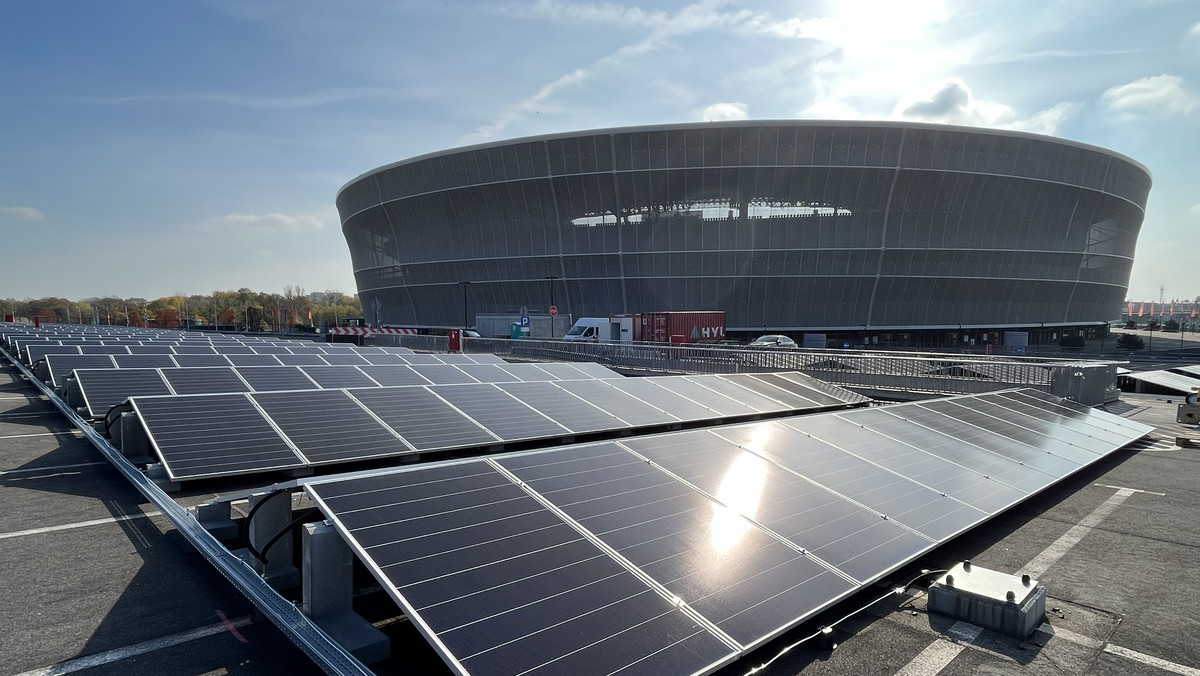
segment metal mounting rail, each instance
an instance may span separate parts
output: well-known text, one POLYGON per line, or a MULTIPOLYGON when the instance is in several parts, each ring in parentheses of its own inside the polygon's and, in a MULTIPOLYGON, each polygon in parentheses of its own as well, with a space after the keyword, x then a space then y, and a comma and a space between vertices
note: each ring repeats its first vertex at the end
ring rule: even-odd
POLYGON ((0 352, 72 423, 113 466, 131 482, 146 499, 152 502, 197 551, 225 577, 294 644, 327 673, 333 676, 374 676, 372 672, 315 624, 288 600, 277 592, 247 563, 234 555, 210 533, 184 508, 176 502, 109 443, 99 432, 60 399, 54 392, 1 347, 0 352))

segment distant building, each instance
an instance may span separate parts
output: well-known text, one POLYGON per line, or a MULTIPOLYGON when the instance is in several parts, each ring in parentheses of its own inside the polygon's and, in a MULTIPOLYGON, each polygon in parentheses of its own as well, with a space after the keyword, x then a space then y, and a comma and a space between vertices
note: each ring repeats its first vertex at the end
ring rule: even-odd
POLYGON ((1147 169, 1130 158, 1098 147, 1020 132, 896 122, 739 121, 611 129, 533 137, 427 154, 375 169, 349 182, 338 194, 337 203, 364 308, 378 300, 382 324, 418 327, 461 326, 465 314, 506 312, 522 306, 541 313, 551 304, 576 317, 665 310, 725 310, 730 332, 825 332, 865 335, 1031 329, 1048 333, 1112 320, 1124 300, 1151 179, 1147 169))

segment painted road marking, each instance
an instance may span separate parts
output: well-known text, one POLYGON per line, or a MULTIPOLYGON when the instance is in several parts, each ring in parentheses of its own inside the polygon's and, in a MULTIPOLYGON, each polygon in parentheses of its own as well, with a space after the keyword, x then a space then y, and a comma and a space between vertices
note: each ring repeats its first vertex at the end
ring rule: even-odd
POLYGON ((114 523, 142 518, 148 518, 162 515, 158 510, 146 513, 140 513, 74 523, 26 530, 0 534, 0 540, 59 531, 114 523))
POLYGON ((948 640, 940 639, 931 644, 897 672, 895 676, 934 676, 947 666, 968 644, 974 641, 982 631, 982 628, 962 621, 953 624, 947 632, 950 638, 957 639, 953 642, 948 640))
POLYGON ((1163 496, 1167 495, 1164 493, 1119 486, 1101 484, 1092 484, 1097 487, 1103 487, 1118 490, 1124 490, 1131 491, 1135 493, 1141 493, 1159 496, 1163 496))
POLYGON ((77 436, 80 434, 77 430, 66 430, 68 431, 53 432, 35 433, 8 435, 4 435, 0 436, 0 439, 9 439, 22 438, 66 435, 77 436))
POLYGON ((75 659, 63 661, 50 666, 24 672, 15 676, 58 676, 111 663, 116 661, 181 644, 227 631, 237 635, 236 629, 251 624, 251 616, 246 616, 233 620, 229 620, 193 630, 75 659))
POLYGON ((0 470, 0 476, 11 474, 51 471, 70 469, 74 469, 109 464, 105 461, 92 462, 40 467, 15 469, 11 470, 0 470))
POLYGON ((1121 489, 1078 523, 1017 572, 1018 575, 1027 574, 1034 578, 1039 578, 1113 511, 1136 491, 1130 489, 1121 489))
POLYGON ((1118 646, 1109 644, 1104 647, 1104 652, 1136 661, 1167 671, 1184 676, 1200 676, 1200 669, 1193 668, 1118 646))

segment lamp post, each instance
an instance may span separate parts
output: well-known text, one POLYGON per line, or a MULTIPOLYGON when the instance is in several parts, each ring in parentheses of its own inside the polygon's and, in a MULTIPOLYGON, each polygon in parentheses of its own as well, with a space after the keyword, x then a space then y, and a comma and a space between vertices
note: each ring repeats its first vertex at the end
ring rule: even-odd
MULTIPOLYGON (((549 283, 549 305, 547 309, 549 315, 549 308, 554 306, 554 281, 560 278, 556 276, 546 276, 545 279, 547 279, 549 283)), ((556 337, 555 330, 555 321, 556 317, 552 315, 550 318, 550 336, 552 339, 556 337)))
POLYGON ((468 281, 459 281, 462 290, 463 312, 463 326, 464 330, 468 330, 470 327, 468 322, 467 287, 472 283, 468 281))

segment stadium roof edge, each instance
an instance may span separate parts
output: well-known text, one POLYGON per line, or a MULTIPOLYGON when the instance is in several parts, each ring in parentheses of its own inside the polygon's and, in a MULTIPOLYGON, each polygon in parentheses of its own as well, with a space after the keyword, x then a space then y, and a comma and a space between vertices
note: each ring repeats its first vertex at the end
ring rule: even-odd
POLYGON ((767 119, 702 122, 688 122, 603 128, 551 133, 506 139, 456 147, 422 154, 377 167, 361 174, 344 183, 337 191, 337 197, 350 186, 368 177, 390 169, 436 157, 470 151, 530 142, 541 142, 566 138, 618 133, 716 128, 761 127, 781 125, 817 127, 863 127, 951 131, 1002 136, 1050 142, 1100 153, 1126 162, 1143 171, 1153 181, 1153 177, 1148 167, 1126 155, 1103 147, 1053 136, 1013 130, 932 123, 882 120, 767 119))

